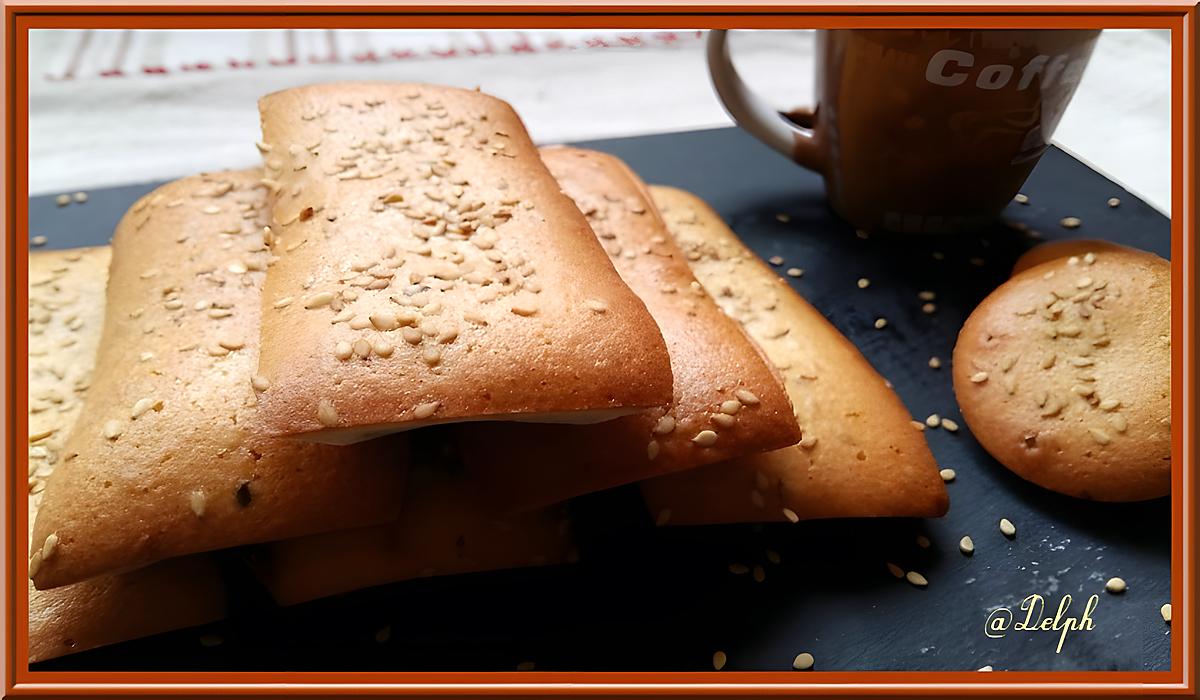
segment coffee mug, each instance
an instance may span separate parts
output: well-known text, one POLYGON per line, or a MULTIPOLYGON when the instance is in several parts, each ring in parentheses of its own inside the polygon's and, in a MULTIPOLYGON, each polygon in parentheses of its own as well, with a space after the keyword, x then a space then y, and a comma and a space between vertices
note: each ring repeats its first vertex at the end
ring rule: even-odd
POLYGON ((798 109, 785 117, 749 90, 730 62, 726 30, 711 31, 707 47, 709 70, 718 96, 738 124, 777 151, 824 176, 828 200, 836 213, 857 228, 872 231, 936 234, 975 230, 993 220, 1014 196, 1046 148, 1090 58, 1099 30, 855 30, 818 30, 816 48, 816 104, 810 109, 798 109))

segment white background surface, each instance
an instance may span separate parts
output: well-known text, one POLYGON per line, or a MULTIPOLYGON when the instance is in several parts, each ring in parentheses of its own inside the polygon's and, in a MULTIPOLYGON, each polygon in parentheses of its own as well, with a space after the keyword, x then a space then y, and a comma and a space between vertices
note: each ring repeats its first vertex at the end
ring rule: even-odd
MULTIPOLYGON (((338 31, 110 31, 46 30, 30 33, 30 185, 32 194, 59 193, 111 185, 174 178, 200 171, 255 165, 259 157, 253 146, 258 135, 257 96, 286 87, 311 82, 354 79, 417 81, 481 88, 513 103, 538 143, 704 128, 731 124, 710 88, 703 52, 703 38, 698 32, 338 31)), ((1080 86, 1055 135, 1056 142, 1165 212, 1170 210, 1169 37, 1165 31, 1108 30, 1103 33, 1080 86)), ((813 32, 804 31, 736 32, 732 41, 735 60, 746 80, 781 107, 793 107, 811 100, 813 32)))

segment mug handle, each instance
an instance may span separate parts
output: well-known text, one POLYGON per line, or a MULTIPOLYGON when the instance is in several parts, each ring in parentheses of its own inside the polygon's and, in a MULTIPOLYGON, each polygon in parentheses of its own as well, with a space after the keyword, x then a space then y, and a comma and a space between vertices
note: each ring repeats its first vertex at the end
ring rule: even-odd
POLYGON ((707 42, 707 61, 711 79, 718 96, 726 110, 737 123, 765 144, 801 165, 819 173, 823 172, 823 163, 816 133, 811 129, 802 127, 785 118, 750 90, 739 76, 731 61, 727 41, 727 30, 711 30, 707 42))

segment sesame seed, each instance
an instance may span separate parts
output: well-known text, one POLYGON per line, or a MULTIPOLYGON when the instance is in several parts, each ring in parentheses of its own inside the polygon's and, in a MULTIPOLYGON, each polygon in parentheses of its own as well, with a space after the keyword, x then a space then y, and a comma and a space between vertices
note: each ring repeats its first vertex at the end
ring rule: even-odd
POLYGON ((35 577, 40 569, 42 561, 42 556, 40 550, 33 553, 28 564, 29 575, 31 578, 35 577))
POLYGON ((1169 602, 1161 606, 1160 610, 1160 614, 1162 618, 1165 622, 1169 624, 1172 619, 1172 606, 1169 602))
POLYGON ((1102 429, 1093 427, 1087 430, 1094 441, 1101 445, 1108 445, 1111 441, 1111 437, 1107 432, 1102 429))
POLYGON ((887 319, 880 317, 875 320, 873 325, 877 329, 884 329, 887 325, 887 319))
POLYGON ((516 315, 528 317, 536 314, 538 310, 536 304, 529 302, 519 302, 513 304, 510 310, 516 315))
POLYGON ((928 549, 931 545, 931 540, 926 536, 922 535, 918 535, 915 540, 916 543, 919 547, 928 549))
POLYGON ((859 278, 857 281, 857 287, 860 289, 867 289, 870 285, 870 280, 867 278, 859 278))
POLYGON ((1026 205, 1030 202, 1028 196, 1022 193, 1018 193, 1018 194, 1014 196, 1014 201, 1019 204, 1026 205))
POLYGON ((337 359, 345 361, 349 359, 353 353, 353 348, 349 342, 345 341, 340 341, 335 344, 334 350, 334 354, 337 359))
POLYGON ((951 419, 945 418, 941 422, 941 427, 946 430, 950 432, 956 432, 959 428, 958 424, 951 419))
POLYGON ((1080 228, 1082 221, 1077 217, 1065 217, 1058 222, 1063 228, 1072 229, 1080 228))
POLYGON ((1076 283, 1076 288, 1083 289, 1089 287, 1093 284, 1092 278, 1085 276, 1078 279, 1076 283))
POLYGON ((910 423, 917 431, 922 432, 924 431, 926 426, 921 421, 911 420, 910 423))
POLYGON ((1118 432, 1123 433, 1125 432, 1128 426, 1127 418, 1120 414, 1115 414, 1109 417, 1109 422, 1118 432))
POLYGON ((66 206, 70 203, 71 199, 70 195, 66 194, 59 194, 55 199, 57 206, 61 207, 66 206))
POLYGON ((793 510, 789 508, 785 507, 782 509, 782 513, 787 520, 792 523, 797 523, 800 519, 797 513, 793 510))
POLYGON ((371 350, 371 345, 369 341, 360 338, 355 340, 352 346, 354 356, 361 358, 365 358, 369 357, 371 350))
POLYGON ((675 429, 676 423, 675 418, 669 415, 663 415, 658 421, 652 430, 652 433, 656 435, 663 435, 671 433, 675 429))
POLYGON ((785 261, 781 256, 775 255, 768 258, 768 262, 773 266, 781 266, 785 261))
POLYGON ((905 575, 906 580, 911 584, 917 587, 926 587, 928 584, 928 580, 921 574, 915 571, 908 571, 905 575))
POLYGON ((42 561, 49 561, 55 554, 60 539, 56 533, 51 533, 45 540, 41 549, 42 561))
POLYGON ((781 557, 777 551, 770 549, 765 550, 765 554, 769 562, 773 564, 779 564, 781 561, 781 557))
POLYGON ((970 381, 974 383, 982 383, 987 381, 988 377, 988 372, 981 371, 974 374, 970 377, 970 381))
POLYGON ((755 394, 748 390, 744 389, 739 389, 734 392, 735 397, 744 405, 751 406, 759 404, 759 399, 755 394))
POLYGON ((798 654, 794 659, 792 666, 794 670, 801 671, 807 671, 814 667, 814 658, 812 654, 807 652, 798 654))
POLYGON ((715 670, 720 671, 726 666, 727 659, 725 652, 721 651, 716 651, 713 655, 712 660, 712 664, 715 670))
POLYGON ((320 423, 327 427, 334 427, 338 425, 339 421, 339 417, 333 404, 327 399, 323 398, 319 401, 317 413, 317 418, 320 423))
POLYGON ((1121 401, 1114 399, 1105 399, 1099 403, 1099 408, 1105 411, 1113 411, 1121 405, 1121 401))
POLYGON ((655 521, 657 526, 662 526, 666 525, 669 521, 672 513, 670 509, 663 509, 659 511, 655 521))
POLYGON ((1090 265, 1094 264, 1096 259, 1096 255, 1092 252, 1088 252, 1083 256, 1083 260, 1086 264, 1090 265))
POLYGON ((304 309, 317 309, 331 304, 335 298, 334 294, 330 292, 320 292, 310 296, 305 299, 304 304, 304 309))
POLYGON ((434 415, 434 414, 440 406, 440 402, 436 401, 419 404, 419 405, 414 408, 414 417, 418 419, 425 419, 434 415))
POLYGON ((939 415, 935 413, 936 414, 932 414, 925 419, 925 423, 928 427, 933 428, 937 428, 941 423, 941 419, 939 415))
POLYGON ((156 411, 160 411, 163 405, 163 401, 147 398, 142 398, 137 401, 132 408, 131 413, 131 418, 135 420, 139 418, 152 408, 156 411))
POLYGON ((752 570, 752 575, 754 582, 761 583, 765 581, 765 569, 760 565, 755 565, 752 570))
POLYGON ((274 302, 273 307, 277 309, 286 307, 293 301, 293 297, 284 297, 274 302))
POLYGON ((110 419, 103 424, 103 435, 106 439, 115 440, 119 438, 123 431, 120 422, 114 419, 110 419))
POLYGON ((1107 199, 1107 205, 1111 208, 1115 208, 1119 206, 1121 202, 1120 198, 1114 197, 1107 199))
POLYGON ((696 436, 692 438, 692 442, 701 447, 705 447, 712 446, 717 441, 718 437, 717 433, 711 430, 701 430, 696 436))
POLYGON ((203 517, 206 507, 206 494, 201 490, 190 492, 189 499, 189 506, 193 513, 198 517, 203 517))
POLYGON ((746 574, 750 572, 750 568, 744 564, 738 563, 730 564, 728 568, 729 572, 735 575, 742 575, 746 574))
POLYGON ((243 348, 245 345, 244 341, 240 339, 225 338, 218 341, 218 345, 221 347, 231 351, 235 351, 243 348))
POLYGON ((1005 536, 1011 538, 1015 536, 1016 532, 1016 527, 1008 518, 1002 518, 999 522, 999 529, 1005 536))
POLYGON ((372 326, 381 331, 387 331, 394 330, 400 326, 396 314, 389 312, 379 312, 369 315, 369 320, 372 326))
POLYGON ((533 671, 536 667, 535 663, 531 661, 525 661, 517 664, 516 669, 517 671, 526 672, 533 671))
POLYGON ((608 309, 607 305, 604 301, 597 299, 589 299, 585 301, 585 306, 592 311, 599 314, 605 313, 608 309))
POLYGON ((394 351, 394 346, 389 342, 382 340, 376 340, 371 343, 372 351, 380 357, 390 357, 394 351))
POLYGON ((718 426, 724 428, 732 428, 736 423, 736 418, 731 415, 723 413, 711 415, 710 420, 718 426))
POLYGON ((765 501, 761 492, 755 488, 750 491, 750 500, 755 507, 761 509, 765 507, 765 501))
POLYGON ((927 314, 931 314, 935 313, 937 308, 935 304, 931 302, 927 302, 922 305, 921 309, 923 313, 927 314))
POLYGON ((804 274, 804 270, 800 268, 795 267, 791 267, 786 270, 787 276, 794 278, 799 278, 804 274))
POLYGON ((734 415, 739 412, 743 405, 739 400, 726 400, 720 404, 720 411, 725 414, 734 415))
POLYGON ((936 298, 936 294, 932 291, 919 291, 918 294, 918 298, 922 301, 934 301, 936 298))
POLYGON ((1121 594, 1127 590, 1127 584, 1121 577, 1113 577, 1108 580, 1105 585, 1105 590, 1112 594, 1121 594))
POLYGON ((779 213, 774 216, 776 220, 781 223, 789 223, 791 219, 789 215, 785 213, 779 213))
POLYGON ((254 390, 260 392, 266 392, 270 387, 270 381, 265 377, 261 375, 256 375, 251 378, 251 384, 254 390))
POLYGON ((954 469, 948 468, 944 468, 939 471, 939 474, 943 480, 943 481, 948 483, 954 481, 956 478, 956 473, 954 469))
POLYGON ((994 668, 990 665, 986 665, 976 670, 979 672, 992 672, 994 668))
POLYGON ((422 359, 428 366, 433 367, 441 363, 442 355, 441 350, 435 346, 425 346, 422 351, 422 359))
POLYGON ((44 246, 48 242, 48 238, 43 235, 37 235, 32 238, 30 242, 33 246, 37 247, 44 246))
POLYGON ((933 369, 939 369, 942 365, 941 359, 936 356, 932 356, 928 361, 928 366, 933 369))
POLYGON ((890 562, 886 562, 886 566, 888 570, 894 577, 899 578, 904 578, 905 572, 902 568, 895 564, 890 562))

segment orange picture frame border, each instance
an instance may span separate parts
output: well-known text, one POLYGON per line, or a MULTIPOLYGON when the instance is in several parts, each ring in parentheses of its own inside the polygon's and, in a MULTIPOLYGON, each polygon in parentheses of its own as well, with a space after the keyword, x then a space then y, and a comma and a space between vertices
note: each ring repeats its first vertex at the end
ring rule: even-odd
POLYGON ((118 695, 443 695, 447 694, 494 695, 907 695, 1194 695, 1196 691, 1195 394, 1197 5, 1179 0, 1143 4, 1100 2, 895 3, 877 0, 864 3, 812 2, 802 5, 760 2, 748 5, 687 3, 554 5, 550 4, 444 3, 399 7, 366 4, 324 5, 302 1, 283 6, 264 4, 89 5, 12 2, 4 6, 5 139, 4 143, 5 251, 5 567, 4 696, 118 695), (1172 455, 1172 596, 1171 667, 1169 671, 1009 672, 915 671, 859 672, 487 672, 31 672, 28 667, 27 504, 17 466, 26 463, 28 314, 28 31, 35 28, 180 29, 323 28, 665 29, 905 28, 1150 28, 1170 30, 1171 42, 1172 455))

